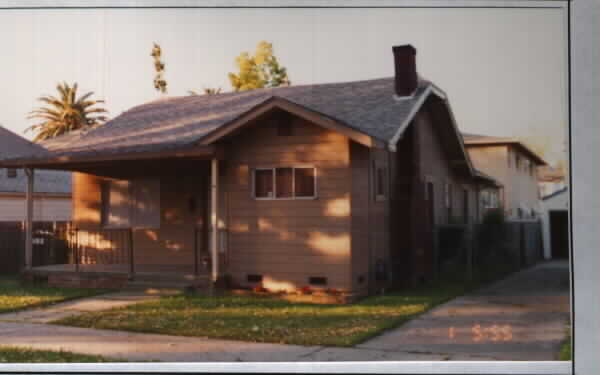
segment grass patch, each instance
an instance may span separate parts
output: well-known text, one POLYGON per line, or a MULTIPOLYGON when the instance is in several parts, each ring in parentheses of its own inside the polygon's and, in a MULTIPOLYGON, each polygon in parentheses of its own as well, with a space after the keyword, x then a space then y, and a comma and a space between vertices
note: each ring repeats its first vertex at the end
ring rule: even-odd
POLYGON ((213 297, 194 295, 171 296, 127 307, 69 317, 59 320, 53 323, 73 326, 187 336, 242 340, 253 342, 268 342, 303 345, 352 346, 399 325, 441 303, 462 294, 474 287, 463 284, 441 284, 379 296, 372 296, 352 305, 319 305, 303 303, 294 303, 269 297, 232 295, 213 297))
POLYGON ((66 351, 39 350, 28 348, 8 347, 0 346, 0 363, 87 363, 110 362, 126 362, 122 360, 113 359, 101 356, 80 354, 66 351))
POLYGON ((45 306, 72 299, 96 295, 111 291, 107 289, 89 289, 67 288, 58 288, 39 285, 35 285, 21 284, 17 277, 0 277, 0 313, 10 312, 27 308, 45 306))
POLYGON ((571 338, 570 331, 569 329, 569 334, 566 339, 563 343, 561 347, 561 349, 559 353, 559 360, 562 361, 568 361, 572 360, 572 353, 571 338))

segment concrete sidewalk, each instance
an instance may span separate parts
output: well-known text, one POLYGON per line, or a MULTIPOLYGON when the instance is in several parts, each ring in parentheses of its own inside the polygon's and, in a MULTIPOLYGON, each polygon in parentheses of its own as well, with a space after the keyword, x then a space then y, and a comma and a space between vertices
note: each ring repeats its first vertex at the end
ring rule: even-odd
POLYGON ((566 338, 566 325, 569 318, 568 263, 553 262, 543 264, 521 272, 468 296, 460 297, 440 306, 397 328, 353 348, 335 348, 319 346, 299 346, 137 333, 39 324, 83 311, 96 311, 138 302, 157 297, 113 294, 66 303, 49 308, 2 315, 0 319, 1 344, 42 349, 63 350, 136 361, 158 360, 167 362, 306 361, 378 361, 497 360, 555 360, 561 343, 566 338))
POLYGON ((46 323, 73 315, 77 315, 86 312, 90 312, 106 310, 114 308, 123 307, 150 300, 159 298, 159 295, 147 294, 142 292, 130 291, 122 291, 74 300, 41 307, 36 307, 24 310, 13 312, 0 314, 0 322, 46 323))
POLYGON ((343 348, 328 348, 320 346, 303 346, 261 343, 253 343, 237 341, 149 334, 132 333, 119 331, 101 330, 40 324, 0 322, 1 345, 28 347, 39 349, 56 350, 64 350, 88 354, 99 355, 131 361, 144 361, 155 360, 167 362, 230 362, 245 361, 270 362, 293 361, 333 361, 380 360, 443 360, 445 356, 435 355, 417 355, 409 353, 397 353, 378 350, 343 348))
POLYGON ((357 346, 364 349, 398 351, 418 353, 441 354, 453 358, 468 355, 474 357, 490 358, 494 360, 556 360, 562 343, 567 338, 567 325, 570 317, 569 298, 569 272, 567 261, 544 263, 518 273, 467 296, 460 297, 437 307, 398 328, 357 346))

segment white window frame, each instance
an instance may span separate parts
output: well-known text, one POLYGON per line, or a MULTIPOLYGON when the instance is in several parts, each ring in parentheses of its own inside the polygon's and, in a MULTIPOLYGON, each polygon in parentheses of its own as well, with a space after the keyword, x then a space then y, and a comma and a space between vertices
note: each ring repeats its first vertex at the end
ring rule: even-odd
POLYGON ((318 169, 313 165, 307 165, 297 164, 299 165, 288 166, 260 167, 252 168, 252 197, 256 200, 313 200, 318 199, 318 169), (308 169, 312 168, 314 172, 314 195, 309 197, 297 197, 295 194, 295 169, 308 169), (273 190, 272 197, 256 197, 256 171, 260 171, 262 170, 270 170, 272 175, 273 183, 273 190), (277 197, 276 169, 288 169, 292 168, 292 197, 277 197))

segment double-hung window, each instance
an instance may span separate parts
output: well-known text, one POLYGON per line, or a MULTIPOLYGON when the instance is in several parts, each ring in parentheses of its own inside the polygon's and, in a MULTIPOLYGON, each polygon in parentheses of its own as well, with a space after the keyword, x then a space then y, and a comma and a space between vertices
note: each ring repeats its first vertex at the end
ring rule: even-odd
POLYGON ((121 180, 113 179, 103 181, 101 185, 101 223, 106 228, 160 228, 160 180, 121 180))
POLYGON ((254 169, 253 188, 253 194, 255 199, 309 199, 316 198, 317 194, 316 173, 316 168, 312 167, 296 166, 291 167, 261 168, 254 169))

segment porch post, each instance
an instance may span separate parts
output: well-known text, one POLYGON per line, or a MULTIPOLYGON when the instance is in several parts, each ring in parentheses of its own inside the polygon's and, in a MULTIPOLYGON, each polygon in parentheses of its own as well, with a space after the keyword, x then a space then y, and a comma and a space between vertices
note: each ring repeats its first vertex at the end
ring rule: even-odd
POLYGON ((214 158, 211 161, 211 250, 211 266, 212 264, 211 277, 212 285, 214 285, 218 277, 218 269, 219 263, 217 245, 218 247, 218 178, 219 174, 218 167, 218 159, 214 158))
POLYGON ((34 179, 34 169, 30 168, 26 168, 25 171, 27 178, 26 201, 26 210, 25 233, 25 269, 30 270, 32 266, 32 258, 33 254, 32 247, 33 225, 33 207, 34 179))

